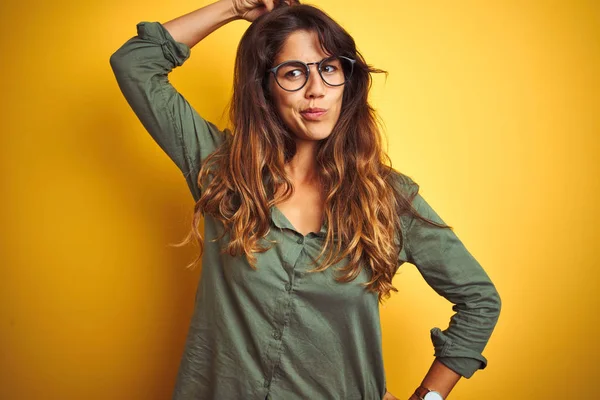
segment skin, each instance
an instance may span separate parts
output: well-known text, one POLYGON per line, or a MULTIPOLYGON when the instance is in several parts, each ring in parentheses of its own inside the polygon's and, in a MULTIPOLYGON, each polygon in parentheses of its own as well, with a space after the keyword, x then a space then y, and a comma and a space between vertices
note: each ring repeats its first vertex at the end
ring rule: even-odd
MULTIPOLYGON (((287 127, 295 136, 297 152, 286 168, 286 172, 294 184, 295 194, 286 202, 278 204, 279 208, 298 231, 305 235, 312 231, 318 231, 321 225, 323 196, 316 181, 316 169, 315 156, 317 142, 328 137, 340 116, 344 86, 328 86, 318 74, 317 65, 310 65, 311 71, 307 84, 299 91, 289 92, 279 87, 271 74, 270 89, 276 110, 287 127), (299 111, 309 107, 327 108, 327 113, 320 121, 309 121, 303 118, 299 111)), ((328 56, 321 48, 317 36, 314 32, 301 30, 291 33, 274 62, 274 66, 288 60, 300 60, 307 63, 320 61, 328 56)), ((446 398, 461 376, 435 359, 421 384, 437 390, 446 398)), ((384 395, 383 400, 399 400, 388 391, 384 395)), ((408 400, 418 400, 417 396, 412 394, 408 400)))
MULTIPOLYGON (((320 78, 315 65, 311 65, 311 76, 306 86, 298 92, 285 92, 272 81, 271 92, 276 99, 277 111, 296 137, 298 152, 286 170, 295 186, 296 194, 293 202, 288 203, 289 209, 278 206, 299 231, 303 233, 318 229, 317 221, 321 219, 318 213, 307 218, 308 223, 303 224, 301 220, 293 217, 295 210, 305 210, 308 198, 312 204, 308 207, 318 211, 322 200, 315 184, 315 145, 317 141, 328 137, 339 116, 343 87, 328 87, 320 78), (329 109, 327 119, 322 122, 304 122, 298 112, 305 107, 317 107, 329 109)), ((220 0, 164 23, 165 27, 176 40, 187 45, 191 48, 212 32, 232 21, 243 19, 251 21, 274 8, 273 0, 220 0)), ((307 62, 319 61, 326 56, 321 50, 317 40, 305 32, 291 35, 284 48, 278 56, 275 65, 287 59, 297 59, 307 62)), ((435 359, 421 384, 436 390, 446 397, 461 377, 435 359)), ((393 400, 398 399, 387 391, 383 400, 393 400)), ((409 400, 419 400, 413 394, 409 400)))
MULTIPOLYGON (((286 172, 294 185, 295 192, 291 198, 277 205, 298 231, 305 235, 311 232, 318 232, 322 224, 324 195, 318 183, 316 168, 316 148, 318 141, 328 138, 339 117, 341 111, 344 86, 329 86, 321 78, 316 65, 310 65, 311 71, 308 81, 302 89, 292 92, 285 91, 276 82, 272 74, 270 78, 270 90, 276 110, 286 126, 295 138, 297 151, 294 157, 286 166, 286 172), (301 114, 302 110, 310 107, 327 109, 326 113, 317 121, 306 120, 301 114)), ((282 49, 275 59, 274 66, 289 60, 299 60, 307 63, 319 61, 330 56, 321 49, 316 33, 302 30, 298 30, 289 35, 282 49)))
MULTIPOLYGON (((316 175, 315 155, 317 142, 327 138, 330 134, 339 117, 341 111, 344 86, 329 86, 321 78, 318 72, 317 65, 310 65, 311 72, 307 84, 301 89, 294 92, 285 91, 277 84, 273 76, 270 77, 270 89, 277 112, 285 124, 295 136, 297 148, 297 153, 290 163, 289 168, 290 176, 294 181, 303 182, 311 182, 316 175), (319 121, 312 121, 305 119, 299 112, 309 107, 326 109, 327 113, 319 121)), ((298 30, 289 35, 282 49, 275 59, 274 66, 289 60, 299 60, 307 63, 319 61, 330 56, 321 49, 316 33, 302 30, 298 30)))

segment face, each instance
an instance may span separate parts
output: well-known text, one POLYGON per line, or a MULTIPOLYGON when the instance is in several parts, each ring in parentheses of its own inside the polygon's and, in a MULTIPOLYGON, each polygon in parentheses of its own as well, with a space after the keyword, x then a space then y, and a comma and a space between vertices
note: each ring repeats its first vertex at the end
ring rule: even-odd
MULTIPOLYGON (((329 136, 340 115, 344 85, 338 86, 329 86, 321 78, 318 72, 318 64, 309 65, 310 71, 308 82, 302 89, 294 92, 289 92, 281 88, 275 80, 274 76, 270 73, 270 91, 277 111, 288 129, 300 140, 309 140, 313 141, 325 139, 329 136), (303 111, 309 108, 318 108, 326 110, 324 114, 308 114, 303 111)), ((273 67, 287 60, 299 60, 307 63, 318 62, 331 55, 323 52, 320 46, 317 33, 300 30, 294 32, 289 35, 281 51, 275 59, 273 67)))

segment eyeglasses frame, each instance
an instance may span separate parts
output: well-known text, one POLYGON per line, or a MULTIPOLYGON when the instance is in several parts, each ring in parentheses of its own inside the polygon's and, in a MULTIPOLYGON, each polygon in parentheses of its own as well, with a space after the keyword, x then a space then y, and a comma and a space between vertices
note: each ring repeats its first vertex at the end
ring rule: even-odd
POLYGON ((336 87, 344 85, 350 78, 353 74, 354 66, 357 60, 344 56, 330 56, 325 58, 318 62, 305 63, 305 62, 298 60, 287 60, 268 70, 267 69, 267 74, 273 73, 275 81, 282 89, 289 92, 293 92, 301 90, 308 82, 310 78, 310 68, 309 66, 314 64, 317 65, 318 72, 320 77, 323 81, 327 85, 336 87), (306 79, 304 83, 300 88, 292 90, 286 89, 278 82, 277 77, 277 71, 280 67, 284 65, 293 62, 298 62, 305 65, 307 73, 306 79), (322 76, 322 71, 321 67, 323 62, 334 57, 342 58, 348 60, 351 64, 351 68, 349 76, 343 83, 336 85, 329 84, 322 76))

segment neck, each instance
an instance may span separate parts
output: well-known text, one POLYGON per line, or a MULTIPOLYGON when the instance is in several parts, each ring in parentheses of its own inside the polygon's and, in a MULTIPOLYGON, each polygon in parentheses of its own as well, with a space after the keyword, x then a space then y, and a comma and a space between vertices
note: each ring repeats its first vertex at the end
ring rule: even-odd
POLYGON ((316 184, 319 180, 319 176, 316 164, 316 156, 317 142, 313 141, 306 141, 298 140, 296 144, 296 153, 290 162, 286 166, 286 172, 291 180, 296 184, 316 184))

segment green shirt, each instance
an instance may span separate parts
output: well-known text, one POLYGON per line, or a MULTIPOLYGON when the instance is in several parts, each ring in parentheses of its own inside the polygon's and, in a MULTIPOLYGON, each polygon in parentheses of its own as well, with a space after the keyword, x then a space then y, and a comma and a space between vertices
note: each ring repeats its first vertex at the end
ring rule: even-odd
MULTIPOLYGON (((266 238, 279 242, 272 250, 256 255, 258 270, 252 270, 244 257, 234 257, 219 252, 227 237, 218 242, 210 241, 222 232, 220 222, 205 214, 203 266, 195 300, 195 307, 173 394, 173 399, 273 399, 277 400, 334 399, 381 399, 386 391, 378 298, 376 294, 367 292, 360 284, 369 280, 370 273, 365 268, 351 283, 337 283, 334 279, 334 266, 321 273, 307 273, 310 263, 319 254, 327 228, 325 222, 319 232, 312 232, 305 236, 298 232, 275 205, 271 210, 272 228, 266 238)), ((150 135, 181 170, 195 200, 201 196, 195 181, 203 160, 220 145, 231 132, 227 128, 223 131, 204 119, 169 82, 168 74, 190 57, 191 48, 176 41, 159 22, 139 22, 136 35, 124 43, 110 58, 111 66, 123 95, 150 135)), ((430 329, 435 358, 466 378, 488 364, 482 353, 497 322, 501 304, 499 295, 487 274, 450 229, 437 228, 406 215, 402 217, 404 247, 399 254, 398 263, 410 262, 416 266, 428 284, 439 294, 453 303, 454 313, 446 330, 430 329)), ((418 192, 418 185, 406 175, 396 173, 400 187, 408 193, 417 193, 413 203, 421 214, 438 222, 444 222, 418 192)))

